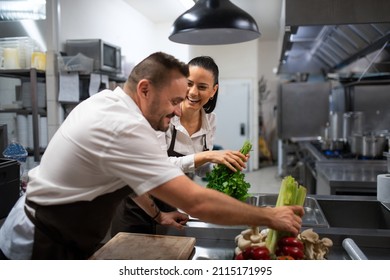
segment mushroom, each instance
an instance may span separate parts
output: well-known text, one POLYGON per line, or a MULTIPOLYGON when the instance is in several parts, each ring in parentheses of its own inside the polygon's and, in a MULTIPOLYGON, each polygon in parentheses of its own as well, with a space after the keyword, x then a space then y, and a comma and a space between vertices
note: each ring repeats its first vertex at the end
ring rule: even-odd
POLYGON ((322 242, 325 247, 329 248, 333 246, 333 241, 331 239, 324 237, 323 239, 322 237, 322 242))
POLYGON ((254 234, 250 236, 250 238, 251 242, 255 243, 259 243, 261 241, 262 237, 260 234, 256 235, 254 235, 254 234))
POLYGON ((299 238, 304 244, 305 252, 304 250, 305 256, 306 258, 312 260, 321 260, 325 259, 326 254, 329 252, 329 248, 333 245, 333 243, 331 239, 325 237, 325 238, 320 239, 318 234, 313 231, 313 229, 308 229, 300 233, 299 238))
POLYGON ((265 247, 266 245, 266 243, 264 242, 261 242, 257 243, 253 243, 252 242, 251 247, 265 247))
POLYGON ((252 228, 249 228, 241 232, 241 234, 245 239, 249 240, 251 235, 253 234, 253 232, 252 228))
POLYGON ((265 238, 267 236, 269 229, 268 228, 264 228, 264 229, 260 231, 260 235, 261 235, 265 238))
POLYGON ((242 250, 238 247, 236 247, 235 250, 235 254, 236 256, 240 254, 241 252, 242 254, 242 250))
POLYGON ((312 243, 316 243, 319 239, 319 235, 315 232, 314 232, 312 228, 308 229, 307 229, 300 233, 302 240, 306 240, 312 243))
MULTIPOLYGON (((255 243, 259 243, 261 240, 261 236, 259 232, 259 227, 253 226, 250 229, 251 235, 250 233, 249 238, 251 241, 251 242, 255 243)), ((246 232, 245 230, 244 232, 246 232)))
POLYGON ((312 230, 314 229, 307 229, 300 233, 299 238, 304 244, 304 253, 306 258, 310 260, 311 260, 315 259, 315 245, 319 239, 319 235, 312 230))
POLYGON ((249 247, 261 247, 265 246, 265 241, 267 234, 267 230, 263 230, 260 232, 258 227, 253 226, 243 231, 240 234, 235 237, 235 242, 237 246, 235 249, 235 255, 237 255, 249 247))
POLYGON ((239 238, 238 241, 238 247, 243 251, 247 248, 251 246, 251 241, 244 238, 244 236, 243 236, 239 238))
POLYGON ((316 246, 316 250, 317 254, 316 255, 316 259, 320 259, 321 260, 325 259, 326 254, 329 252, 329 248, 334 245, 331 239, 325 237, 323 238, 317 242, 316 246))

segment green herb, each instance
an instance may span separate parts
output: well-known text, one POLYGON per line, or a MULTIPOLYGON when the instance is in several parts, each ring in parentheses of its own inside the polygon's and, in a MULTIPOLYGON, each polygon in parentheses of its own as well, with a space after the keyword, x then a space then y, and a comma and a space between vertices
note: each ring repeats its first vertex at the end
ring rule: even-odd
MULTIPOLYGON (((245 181, 245 174, 240 171, 233 172, 229 168, 222 164, 219 164, 214 167, 212 171, 206 174, 206 178, 208 182, 207 187, 219 191, 239 200, 244 201, 249 197, 248 191, 250 187, 249 183, 245 181)), ((249 153, 252 148, 252 145, 247 139, 240 150, 241 153, 245 155, 249 153)))

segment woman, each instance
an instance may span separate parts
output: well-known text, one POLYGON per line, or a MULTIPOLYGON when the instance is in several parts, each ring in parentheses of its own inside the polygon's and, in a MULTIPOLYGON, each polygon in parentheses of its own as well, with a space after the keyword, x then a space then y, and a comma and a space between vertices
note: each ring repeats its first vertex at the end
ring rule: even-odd
POLYGON ((239 152, 233 151, 217 151, 213 150, 214 139, 216 128, 216 117, 214 111, 217 102, 219 82, 218 81, 219 72, 218 67, 212 58, 207 56, 202 56, 192 59, 189 64, 190 75, 188 79, 188 86, 189 90, 186 98, 181 104, 182 113, 180 118, 176 116, 171 120, 170 129, 164 134, 165 138, 162 142, 162 147, 166 149, 169 156, 169 160, 181 167, 183 171, 203 177, 207 172, 211 170, 211 163, 217 163, 224 164, 234 171, 244 168, 244 159, 239 152))
MULTIPOLYGON (((223 150, 215 151, 213 148, 216 125, 214 110, 216 106, 219 85, 218 81, 219 71, 218 67, 212 58, 207 56, 200 56, 192 59, 189 63, 188 91, 186 99, 181 104, 181 116, 172 118, 168 131, 159 135, 163 149, 168 151, 169 160, 178 166, 191 178, 196 174, 203 177, 212 167, 211 163, 227 165, 232 171, 243 170, 248 157, 237 151, 223 150)), ((119 232, 155 233, 155 224, 169 225, 181 229, 188 219, 187 215, 179 212, 174 208, 154 198, 145 195, 137 198, 126 198, 119 206, 113 221, 111 231, 112 236, 119 232)))

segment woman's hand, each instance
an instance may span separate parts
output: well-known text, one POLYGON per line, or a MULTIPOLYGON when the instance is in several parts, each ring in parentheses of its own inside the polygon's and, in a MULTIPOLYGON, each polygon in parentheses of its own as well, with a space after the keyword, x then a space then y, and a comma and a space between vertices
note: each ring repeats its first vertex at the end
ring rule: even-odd
POLYGON ((207 156, 209 158, 209 162, 215 163, 218 164, 223 164, 225 165, 234 172, 243 170, 246 166, 245 162, 246 163, 249 157, 249 154, 245 155, 244 155, 238 151, 230 150, 215 150, 211 151, 207 151, 203 153, 208 153, 207 156))
POLYGON ((156 222, 162 225, 175 227, 176 228, 180 230, 182 230, 189 219, 188 215, 177 211, 167 212, 162 212, 162 210, 160 214, 155 220, 156 222))

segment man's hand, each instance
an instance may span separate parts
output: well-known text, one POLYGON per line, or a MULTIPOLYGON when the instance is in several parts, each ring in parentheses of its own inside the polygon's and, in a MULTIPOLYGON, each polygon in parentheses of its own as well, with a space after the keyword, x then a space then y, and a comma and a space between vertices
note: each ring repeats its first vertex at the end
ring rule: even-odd
POLYGON ((189 219, 188 215, 177 211, 167 212, 162 212, 162 210, 160 214, 155 220, 156 222, 162 225, 167 226, 171 226, 176 228, 180 230, 184 228, 184 226, 189 219))
POLYGON ((304 211, 303 207, 299 206, 283 206, 277 207, 272 208, 273 212, 273 216, 271 222, 270 228, 277 230, 286 231, 290 232, 295 236, 299 234, 302 224, 302 216, 304 215, 304 211))

